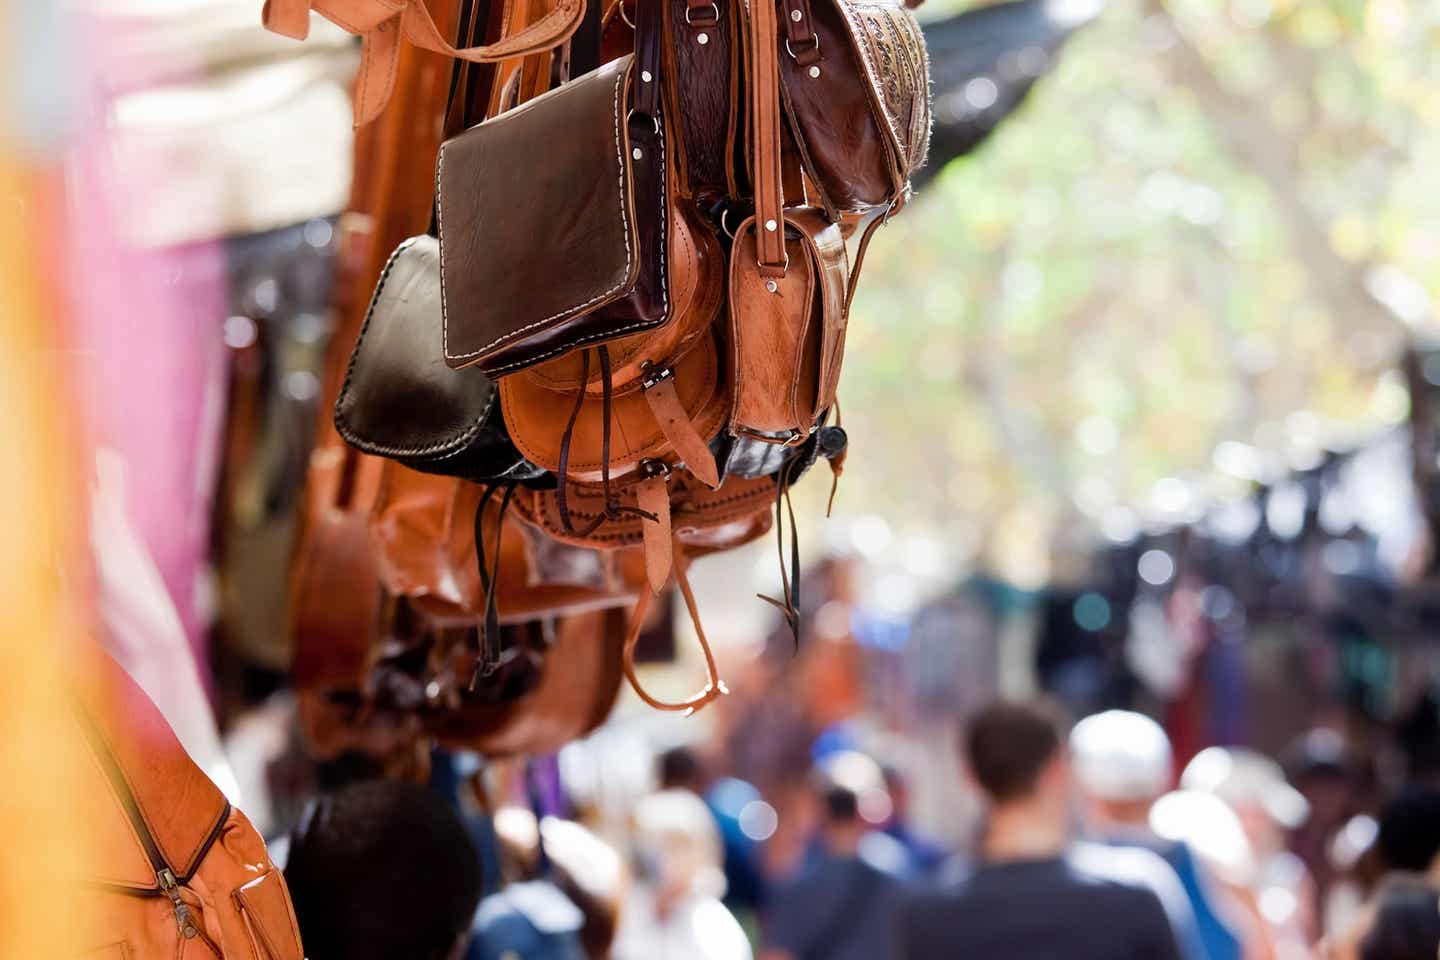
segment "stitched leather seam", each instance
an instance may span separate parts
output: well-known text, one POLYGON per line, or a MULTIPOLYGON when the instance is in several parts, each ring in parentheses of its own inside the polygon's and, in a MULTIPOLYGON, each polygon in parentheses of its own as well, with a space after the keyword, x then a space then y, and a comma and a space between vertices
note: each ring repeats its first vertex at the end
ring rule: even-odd
POLYGON ((445 438, 432 444, 417 448, 398 447, 375 443, 359 436, 341 408, 345 399, 349 395, 357 358, 384 286, 402 251, 412 245, 416 238, 410 238, 399 245, 392 253, 381 274, 358 336, 336 404, 334 418, 337 430, 346 441, 366 453, 395 457, 421 457, 443 452, 446 456, 462 454, 463 447, 473 439, 490 416, 498 391, 493 390, 475 423, 457 436, 445 438))
MULTIPOLYGON (((443 224, 444 205, 441 190, 445 144, 442 143, 437 163, 436 182, 437 208, 437 231, 440 242, 442 325, 443 346, 446 359, 461 360, 478 356, 497 346, 521 336, 529 331, 583 309, 609 297, 625 285, 623 280, 597 296, 506 334, 472 352, 461 354, 451 354, 448 344, 448 314, 445 277, 445 247, 443 224)), ((625 163, 621 149, 622 135, 620 105, 622 83, 629 75, 628 68, 616 77, 614 101, 616 155, 619 166, 620 204, 626 255, 625 276, 629 276, 633 260, 630 239, 631 226, 625 201, 625 163)), ((507 367, 494 367, 494 372, 514 368, 514 364, 507 367)), ((615 333, 645 325, 639 324, 627 327, 615 333)), ((572 344, 562 349, 569 349, 576 344, 572 344)), ((527 362, 536 362, 544 356, 527 362)))
MULTIPOLYGON (((853 20, 850 12, 842 2, 839 6, 850 36, 852 48, 858 49, 867 69, 866 85, 867 101, 873 118, 887 132, 886 143, 892 161, 898 159, 903 152, 900 148, 894 121, 890 118, 888 109, 882 101, 877 89, 878 72, 869 46, 861 36, 863 32, 853 20)), ((895 186, 897 191, 903 191, 909 177, 901 177, 901 182, 895 186)))
MULTIPOLYGON (((668 440, 657 421, 657 431, 638 444, 632 444, 628 450, 618 452, 612 449, 609 462, 611 466, 651 456, 664 447, 668 440)), ((717 366, 718 354, 717 350, 706 356, 707 364, 702 379, 710 381, 711 393, 699 403, 694 414, 686 410, 686 416, 700 416, 711 403, 719 387, 717 366)), ((549 458, 542 452, 537 450, 520 435, 512 430, 512 443, 532 462, 545 466, 549 458)), ((598 460, 579 462, 573 460, 568 464, 571 469, 599 468, 605 461, 598 460)), ((588 403, 596 402, 594 397, 586 397, 588 403)))
MULTIPOLYGON (((553 348, 538 356, 530 356, 505 364, 487 365, 486 372, 496 375, 532 365, 573 350, 583 344, 598 340, 615 338, 630 330, 649 329, 664 323, 669 314, 668 287, 668 261, 665 254, 669 223, 667 204, 668 176, 665 167, 665 138, 663 128, 659 139, 662 174, 660 196, 661 234, 661 289, 662 315, 658 320, 644 321, 574 339, 564 344, 553 348)), ((627 274, 629 261, 628 231, 626 235, 627 255, 627 274)))

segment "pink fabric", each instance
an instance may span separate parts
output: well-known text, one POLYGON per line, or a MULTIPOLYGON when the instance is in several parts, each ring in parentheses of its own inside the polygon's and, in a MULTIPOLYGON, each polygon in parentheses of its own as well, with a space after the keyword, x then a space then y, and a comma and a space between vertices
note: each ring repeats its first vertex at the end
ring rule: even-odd
MULTIPOLYGON (((169 250, 143 250, 127 243, 116 210, 166 190, 168 185, 114 169, 104 122, 91 122, 77 141, 67 168, 69 192, 66 230, 68 291, 73 300, 83 407, 95 446, 113 450, 123 463, 126 511, 163 577, 199 664, 206 664, 203 613, 197 588, 207 561, 211 508, 223 421, 226 349, 222 337, 225 302, 224 255, 218 241, 169 250)), ((96 89, 117 90, 132 85, 97 55, 96 89)), ((90 115, 104 118, 109 103, 97 92, 90 115)))

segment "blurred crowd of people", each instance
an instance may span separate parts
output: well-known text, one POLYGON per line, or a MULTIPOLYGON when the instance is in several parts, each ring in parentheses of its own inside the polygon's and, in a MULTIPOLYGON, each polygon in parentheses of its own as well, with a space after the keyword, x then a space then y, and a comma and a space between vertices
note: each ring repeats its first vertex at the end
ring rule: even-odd
POLYGON ((545 787, 533 765, 505 786, 506 795, 531 799, 480 813, 461 759, 437 754, 429 788, 363 777, 311 800, 293 832, 272 846, 284 866, 310 959, 624 960, 928 960, 958 956, 1098 960, 1431 960, 1440 955, 1440 781, 1417 779, 1397 791, 1372 818, 1337 801, 1347 768, 1340 762, 1293 785, 1277 761, 1243 748, 1208 748, 1175 772, 1170 742, 1160 724, 1137 712, 1111 710, 1070 723, 1052 702, 997 700, 967 719, 959 736, 966 781, 954 783, 955 796, 977 792, 982 808, 970 843, 953 851, 917 833, 907 817, 905 778, 853 749, 821 750, 778 809, 751 785, 724 775, 702 749, 675 747, 658 755, 653 791, 633 806, 626 837, 608 842, 576 820, 535 814, 545 787), (1326 870, 1312 869, 1303 852, 1315 831, 1325 837, 1326 870))

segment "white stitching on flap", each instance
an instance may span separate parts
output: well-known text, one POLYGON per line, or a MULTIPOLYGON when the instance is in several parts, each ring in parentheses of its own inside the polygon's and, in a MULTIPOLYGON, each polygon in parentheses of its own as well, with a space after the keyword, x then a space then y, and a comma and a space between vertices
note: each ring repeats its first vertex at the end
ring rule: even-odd
MULTIPOLYGON (((437 163, 436 182, 437 210, 437 232, 440 242, 442 329, 443 346, 446 359, 462 360, 477 356, 499 345, 575 311, 582 309, 608 297, 624 286, 624 279, 602 293, 586 301, 564 309, 550 316, 510 332, 471 352, 462 354, 451 354, 448 345, 448 314, 445 275, 445 245, 443 225, 443 200, 441 192, 444 147, 442 143, 437 163)), ((620 107, 622 83, 629 74, 628 68, 616 77, 614 105, 616 139, 615 144, 619 173, 621 216, 626 253, 625 276, 629 277, 633 254, 629 240, 631 226, 629 222, 624 185, 626 167, 621 148, 622 122, 620 107)))

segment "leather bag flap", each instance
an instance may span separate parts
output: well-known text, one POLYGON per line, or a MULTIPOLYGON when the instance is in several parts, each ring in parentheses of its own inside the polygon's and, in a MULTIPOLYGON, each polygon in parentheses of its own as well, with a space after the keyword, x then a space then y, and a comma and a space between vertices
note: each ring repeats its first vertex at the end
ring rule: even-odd
POLYGON ((496 408, 495 384, 479 370, 452 371, 441 356, 439 243, 435 237, 423 235, 407 239, 394 251, 381 274, 364 321, 335 407, 335 424, 343 439, 368 454, 405 458, 438 458, 458 452, 470 445, 496 408))
POLYGON ((629 293, 639 276, 641 253, 631 175, 626 99, 632 57, 627 56, 475 127, 442 144, 437 167, 437 198, 440 259, 443 353, 451 368, 477 364, 494 375, 521 368, 581 345, 633 332, 593 314, 629 293))

